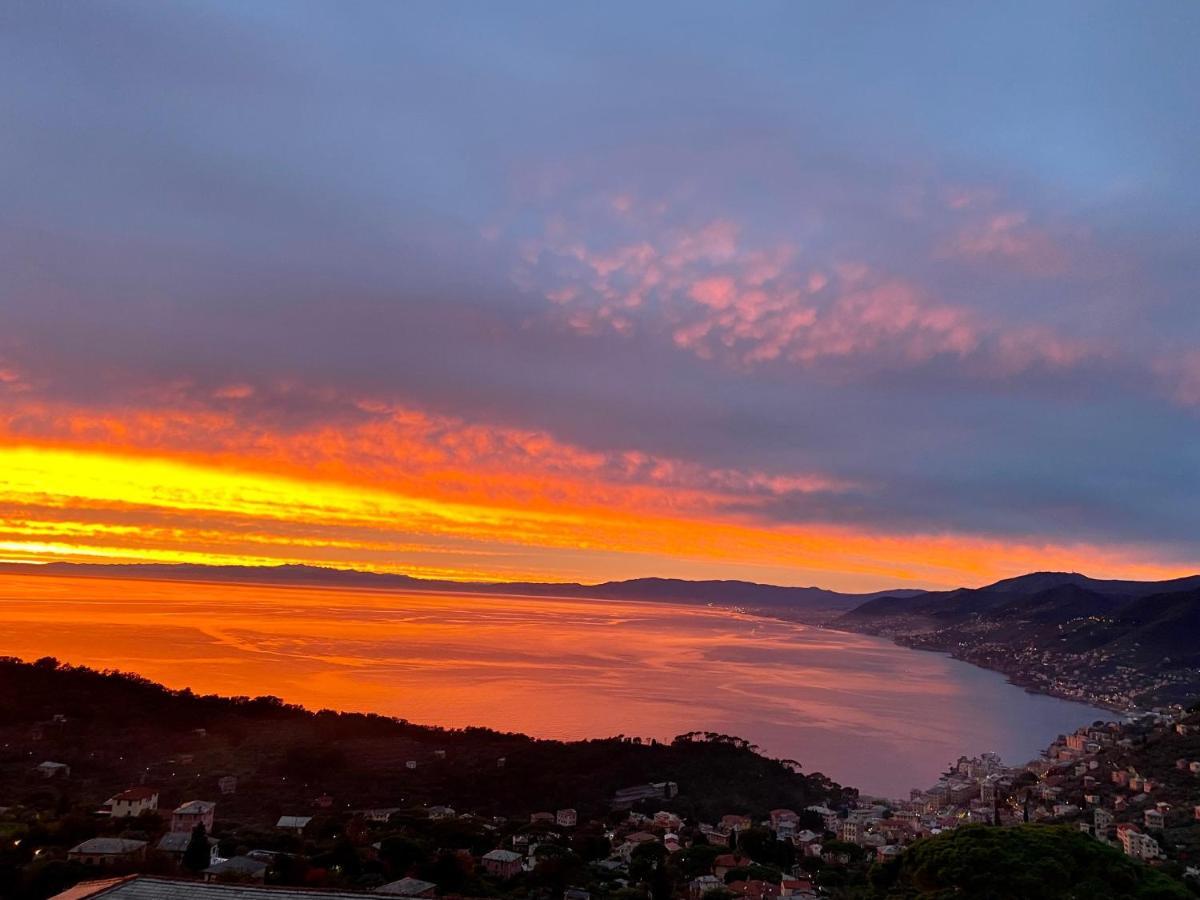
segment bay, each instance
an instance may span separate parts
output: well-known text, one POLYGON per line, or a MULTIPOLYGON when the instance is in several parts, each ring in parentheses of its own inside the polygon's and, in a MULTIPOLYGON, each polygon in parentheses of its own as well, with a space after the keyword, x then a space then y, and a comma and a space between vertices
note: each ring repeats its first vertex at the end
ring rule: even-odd
POLYGON ((444 727, 483 726, 546 738, 579 739, 620 734, 665 740, 689 731, 707 731, 744 737, 772 756, 787 758, 875 796, 905 796, 911 787, 928 787, 951 759, 993 750, 1013 764, 1033 757, 1057 735, 1110 714, 1087 705, 1028 693, 995 674, 939 654, 898 647, 887 640, 784 622, 718 608, 635 602, 3 574, 0 578, 0 654, 28 659, 51 655, 70 663, 137 673, 171 687, 231 695, 271 694, 308 707, 377 712, 444 727))

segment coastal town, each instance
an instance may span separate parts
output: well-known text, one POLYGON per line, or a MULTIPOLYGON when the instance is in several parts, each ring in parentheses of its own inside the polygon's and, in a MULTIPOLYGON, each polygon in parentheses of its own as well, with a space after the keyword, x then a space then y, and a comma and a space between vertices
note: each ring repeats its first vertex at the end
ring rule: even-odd
POLYGON ((946 652, 958 659, 1002 673, 1013 683, 1030 691, 1082 702, 1123 713, 1200 695, 1200 669, 1190 666, 1167 668, 1135 665, 1105 650, 1090 650, 1079 652, 1046 648, 1042 643, 992 639, 987 631, 966 632, 960 626, 925 633, 894 636, 897 643, 917 649, 946 652))
MULTIPOLYGON (((372 790, 342 787, 321 771, 335 767, 332 756, 282 770, 265 766, 221 767, 231 759, 222 736, 198 725, 182 740, 189 749, 155 761, 134 744, 106 759, 104 771, 142 772, 135 782, 98 796, 98 752, 78 737, 89 733, 68 714, 54 714, 19 730, 5 729, 0 766, 0 895, 21 899, 257 898, 246 890, 303 890, 308 897, 536 897, 570 900, 646 897, 696 900, 865 897, 871 878, 900 864, 908 849, 940 836, 1032 823, 1061 826, 1200 893, 1200 713, 1174 708, 1092 725, 1056 739, 1037 760, 1013 766, 988 752, 955 760, 935 783, 900 798, 870 798, 809 775, 806 790, 819 792, 823 801, 791 805, 760 794, 753 803, 716 805, 690 773, 619 787, 600 800, 581 791, 574 802, 544 808, 466 803, 440 772, 453 770, 466 750, 461 740, 433 743, 394 763, 395 777, 430 789, 406 803, 371 804, 371 796, 395 798, 381 779, 372 790)), ((715 750, 758 760, 746 743, 727 736, 696 733, 677 737, 673 750, 715 750)), ((492 784, 499 786, 517 763, 516 755, 489 757, 492 784)), ((618 746, 639 747, 626 737, 618 746)))

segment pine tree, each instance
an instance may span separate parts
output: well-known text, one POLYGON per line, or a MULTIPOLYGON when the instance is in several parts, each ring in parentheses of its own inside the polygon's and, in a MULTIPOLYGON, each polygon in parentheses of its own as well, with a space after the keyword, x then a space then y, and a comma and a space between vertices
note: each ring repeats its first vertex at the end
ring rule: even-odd
POLYGON ((185 868, 193 872, 199 872, 209 867, 211 860, 210 848, 204 823, 196 824, 183 854, 182 863, 185 868))

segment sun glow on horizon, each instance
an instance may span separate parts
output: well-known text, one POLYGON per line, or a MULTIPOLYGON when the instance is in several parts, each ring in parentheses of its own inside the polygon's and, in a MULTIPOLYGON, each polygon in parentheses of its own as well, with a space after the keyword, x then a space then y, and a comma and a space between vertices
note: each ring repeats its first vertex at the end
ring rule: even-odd
POLYGON ((236 468, 224 457, 205 463, 196 457, 29 444, 0 445, 0 552, 13 561, 141 562, 263 566, 305 564, 463 581, 599 581, 650 574, 684 577, 748 577, 780 583, 818 584, 849 590, 914 585, 933 587, 980 583, 1034 568, 1073 568, 1132 577, 1161 578, 1184 574, 1184 569, 1140 559, 1134 549, 1082 545, 1056 546, 970 537, 893 535, 833 526, 783 526, 722 514, 708 507, 650 508, 641 494, 624 497, 625 506, 588 504, 586 483, 577 483, 556 502, 519 503, 504 493, 505 474, 481 466, 473 493, 458 492, 455 501, 439 495, 435 481, 424 496, 394 488, 335 480, 324 473, 304 479, 291 466, 272 474, 253 458, 236 468))

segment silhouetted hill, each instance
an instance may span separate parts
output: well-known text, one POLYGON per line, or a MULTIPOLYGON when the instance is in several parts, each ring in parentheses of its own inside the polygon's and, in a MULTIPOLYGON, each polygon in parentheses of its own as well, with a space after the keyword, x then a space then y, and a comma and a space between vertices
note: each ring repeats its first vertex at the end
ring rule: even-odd
POLYGON ((800 809, 813 802, 835 802, 852 795, 819 774, 801 774, 792 762, 767 759, 745 741, 726 735, 685 735, 670 743, 621 737, 565 742, 479 728, 447 729, 376 715, 307 710, 271 697, 224 697, 171 690, 138 676, 64 665, 51 658, 32 663, 0 657, 0 798, 36 805, 47 789, 31 769, 45 757, 71 765, 71 798, 93 809, 115 792, 149 778, 170 802, 216 794, 216 778, 234 771, 242 782, 235 797, 221 798, 222 818, 266 825, 288 811, 312 809, 312 798, 326 792, 337 797, 340 809, 445 804, 460 810, 524 817, 535 811, 572 806, 589 815, 605 815, 616 789, 669 780, 679 784, 678 807, 714 818, 731 808, 765 812, 782 802, 800 809))
POLYGON ((1200 690, 1200 576, 1157 582, 1098 580, 1074 573, 1033 573, 979 588, 929 593, 913 597, 888 596, 872 599, 834 621, 838 627, 890 636, 910 646, 948 651, 960 658, 1006 672, 1021 684, 1116 706, 1151 703, 1190 701, 1200 690))
POLYGON ((399 574, 377 573, 302 565, 284 565, 271 567, 176 564, 93 564, 53 563, 42 566, 0 565, 0 571, 81 576, 362 588, 388 590, 417 590, 450 593, 497 594, 615 600, 634 600, 746 608, 803 621, 822 621, 860 605, 864 601, 880 596, 911 597, 924 592, 910 589, 864 593, 841 593, 816 587, 786 587, 734 580, 695 581, 665 578, 645 578, 596 584, 523 582, 489 583, 421 579, 399 574))

